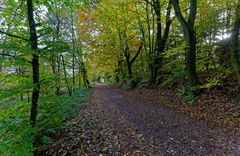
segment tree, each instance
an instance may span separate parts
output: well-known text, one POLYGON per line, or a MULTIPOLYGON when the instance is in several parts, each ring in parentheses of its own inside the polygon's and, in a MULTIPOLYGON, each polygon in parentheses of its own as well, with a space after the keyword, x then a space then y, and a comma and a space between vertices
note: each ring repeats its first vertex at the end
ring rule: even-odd
MULTIPOLYGON (((29 41, 31 45, 32 53, 32 62, 31 60, 32 68, 32 80, 33 84, 32 95, 32 103, 30 116, 30 120, 33 127, 35 126, 37 114, 37 108, 40 90, 40 86, 39 75, 40 74, 39 69, 39 62, 38 39, 36 29, 36 25, 33 14, 34 14, 33 5, 33 4, 32 0, 27 0, 27 16, 29 29, 30 39, 26 39, 26 38, 15 35, 2 31, 0 31, 0 33, 4 34, 8 36, 20 39, 25 41, 29 41)), ((22 4, 21 2, 20 7, 22 4)), ((16 12, 18 10, 17 8, 16 12)))
POLYGON ((154 59, 153 79, 153 83, 156 82, 158 76, 160 76, 161 72, 159 72, 162 68, 163 58, 162 54, 164 51, 169 34, 170 28, 172 21, 170 16, 171 14, 171 2, 169 1, 167 6, 166 13, 165 29, 163 33, 162 32, 161 14, 161 9, 160 0, 155 0, 157 1, 153 1, 154 7, 154 9, 156 13, 157 19, 156 18, 157 28, 156 45, 155 50, 156 48, 156 55, 154 59))
POLYGON ((230 46, 231 58, 232 66, 237 76, 238 81, 240 84, 240 65, 238 52, 239 48, 239 39, 240 23, 240 1, 238 0, 235 12, 236 19, 235 20, 232 32, 230 39, 230 46))
POLYGON ((174 7, 175 13, 178 20, 182 27, 187 45, 186 52, 186 69, 191 88, 195 87, 200 84, 200 82, 197 75, 196 68, 196 42, 197 42, 196 38, 196 34, 194 26, 195 21, 197 12, 197 0, 190 0, 190 11, 188 19, 186 20, 183 15, 180 8, 179 1, 177 0, 171 0, 172 4, 174 7))
POLYGON ((34 19, 34 15, 33 4, 32 0, 27 0, 27 5, 28 19, 30 36, 31 48, 33 50, 32 66, 33 82, 32 101, 31 111, 30 118, 32 126, 34 127, 36 123, 37 113, 38 102, 40 90, 40 83, 39 79, 40 75, 39 67, 39 63, 38 44, 38 39, 36 29, 36 24, 34 19))

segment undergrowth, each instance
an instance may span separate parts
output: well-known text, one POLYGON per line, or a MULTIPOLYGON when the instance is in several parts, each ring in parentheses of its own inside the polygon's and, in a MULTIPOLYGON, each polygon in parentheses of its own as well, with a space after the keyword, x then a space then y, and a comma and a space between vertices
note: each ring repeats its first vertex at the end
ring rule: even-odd
MULTIPOLYGON (((26 101, 19 101, 17 100, 4 105, 0 105, 0 151, 0 155, 7 156, 13 155, 16 156, 23 156, 33 155, 33 151, 37 149, 33 145, 34 135, 37 138, 38 144, 48 144, 52 142, 52 138, 56 137, 64 126, 64 122, 70 118, 76 116, 78 112, 84 105, 86 98, 89 94, 89 90, 84 88, 77 90, 70 98, 66 93, 60 96, 52 95, 46 95, 41 97, 39 103, 39 110, 37 124, 34 129, 30 126, 29 117, 30 104, 26 101)), ((9 98, 6 102, 10 100, 9 98)))
POLYGON ((180 96, 184 97, 188 103, 189 102, 192 106, 192 107, 196 107, 197 102, 196 101, 196 97, 195 97, 193 92, 189 90, 188 90, 184 87, 180 87, 177 92, 177 95, 180 96))

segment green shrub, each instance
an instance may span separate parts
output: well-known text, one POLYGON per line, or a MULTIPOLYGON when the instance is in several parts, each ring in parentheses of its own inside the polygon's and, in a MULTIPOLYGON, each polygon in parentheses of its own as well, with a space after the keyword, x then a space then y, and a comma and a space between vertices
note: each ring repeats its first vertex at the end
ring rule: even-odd
POLYGON ((83 88, 74 93, 72 97, 70 97, 66 94, 67 95, 57 96, 52 94, 48 95, 41 96, 39 102, 37 123, 35 128, 32 128, 29 121, 30 107, 31 104, 23 101, 21 102, 17 102, 20 100, 16 100, 4 105, 0 105, 0 151, 0 155, 7 156, 23 156, 32 155, 34 150, 33 144, 34 136, 37 138, 39 143, 44 144, 48 144, 52 142, 50 138, 56 137, 64 126, 64 122, 68 119, 74 116, 78 113, 79 109, 84 106, 85 97, 89 95, 89 89, 83 88))
POLYGON ((49 141, 46 141, 46 137, 54 137, 58 135, 63 125, 64 121, 65 121, 69 118, 76 116, 80 108, 84 106, 84 102, 85 98, 89 94, 89 90, 85 88, 81 88, 83 89, 77 90, 70 98, 67 93, 61 96, 51 95, 51 97, 49 100, 49 96, 42 97, 39 103, 39 113, 37 126, 40 130, 39 135, 40 133, 40 140, 43 140, 43 142, 40 142, 44 144, 49 141))
POLYGON ((194 93, 190 90, 188 90, 184 87, 180 87, 177 92, 177 95, 180 96, 184 97, 188 103, 189 103, 193 106, 191 107, 195 107, 197 103, 196 104, 196 99, 194 93))
POLYGON ((34 129, 30 126, 29 117, 30 104, 22 102, 23 103, 19 103, 11 104, 11 105, 0 108, 1 109, 0 116, 0 151, 1 155, 14 155, 18 156, 23 155, 31 155, 34 150, 35 150, 32 143, 34 137, 33 137, 36 132, 36 129, 34 129))
POLYGON ((121 87, 125 89, 131 89, 131 86, 132 80, 127 80, 126 82, 121 84, 121 87))

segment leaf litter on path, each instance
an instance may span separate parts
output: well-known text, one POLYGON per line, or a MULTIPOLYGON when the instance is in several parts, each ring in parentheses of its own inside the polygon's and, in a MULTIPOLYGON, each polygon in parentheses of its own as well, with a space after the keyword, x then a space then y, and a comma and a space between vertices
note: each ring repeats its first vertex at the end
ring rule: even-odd
MULTIPOLYGON (((240 155, 239 138, 230 138, 226 132, 213 129, 203 122, 174 111, 170 110, 166 107, 152 104, 151 98, 147 99, 149 97, 139 97, 132 91, 127 91, 111 86, 97 86, 92 92, 88 107, 77 116, 78 123, 71 127, 67 128, 55 143, 49 146, 43 155, 131 155, 137 155, 240 155)), ((174 102, 174 100, 167 101, 167 99, 163 99, 163 102, 174 102)))

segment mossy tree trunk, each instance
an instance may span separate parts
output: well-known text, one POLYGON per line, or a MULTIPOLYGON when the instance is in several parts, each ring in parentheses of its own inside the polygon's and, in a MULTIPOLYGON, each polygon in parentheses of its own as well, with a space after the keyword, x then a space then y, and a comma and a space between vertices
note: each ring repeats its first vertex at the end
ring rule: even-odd
MULTIPOLYGON (((186 52, 186 70, 188 78, 190 84, 190 88, 192 89, 198 85, 200 84, 200 82, 197 75, 196 68, 196 33, 194 29, 194 25, 196 17, 197 11, 197 0, 190 0, 190 11, 189 16, 187 20, 184 18, 180 9, 179 2, 178 0, 171 0, 172 4, 174 7, 175 13, 178 20, 182 27, 187 45, 186 52)), ((194 92, 197 92, 195 89, 194 92)))
POLYGON ((239 84, 240 82, 240 66, 238 50, 239 48, 239 38, 240 22, 240 1, 238 0, 238 4, 237 5, 235 14, 236 16, 236 20, 234 24, 234 28, 233 28, 231 37, 230 41, 230 45, 231 59, 233 70, 235 71, 239 84))

